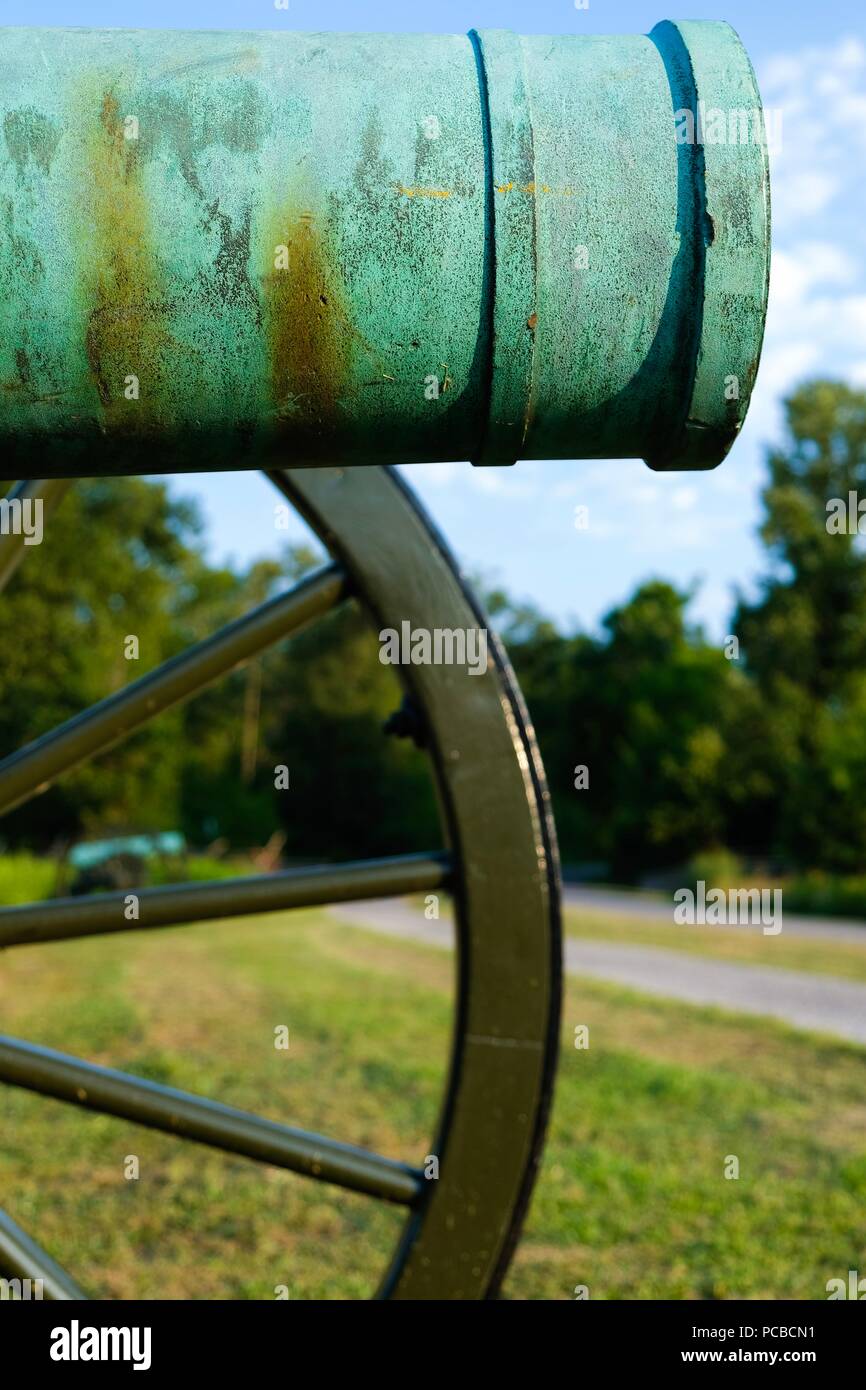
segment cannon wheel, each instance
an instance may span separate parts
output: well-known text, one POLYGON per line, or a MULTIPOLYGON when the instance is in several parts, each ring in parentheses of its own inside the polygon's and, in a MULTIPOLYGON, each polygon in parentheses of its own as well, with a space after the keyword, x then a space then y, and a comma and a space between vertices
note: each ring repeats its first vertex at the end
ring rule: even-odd
MULTIPOLYGON (((478 1299, 496 1297, 513 1251, 538 1166, 551 1097, 558 1044, 560 993, 560 939, 557 853, 543 770, 525 708, 506 654, 491 631, 487 671, 475 676, 457 666, 413 665, 401 670, 435 773, 448 853, 406 856, 222 882, 140 890, 138 920, 126 921, 123 893, 41 903, 0 910, 0 947, 132 929, 146 929, 357 898, 448 888, 455 900, 457 991, 450 1071, 432 1154, 439 1159, 439 1178, 402 1163, 16 1039, 0 1037, 0 1080, 347 1187, 409 1208, 407 1222, 377 1296, 383 1298, 478 1299)), ((487 623, 441 539, 396 471, 379 468, 282 470, 267 475, 312 526, 334 559, 299 584, 0 763, 0 814, 43 789, 62 771, 110 746, 161 710, 181 700, 351 595, 359 599, 378 628, 472 629, 487 623)), ((43 1279, 44 1296, 62 1299, 86 1297, 68 1275, 7 1216, 0 1213, 0 1263, 13 1277, 43 1279)), ((0 583, 11 573, 22 552, 8 535, 0 552, 0 583)), ((26 483, 18 489, 56 503, 64 485, 26 483)))

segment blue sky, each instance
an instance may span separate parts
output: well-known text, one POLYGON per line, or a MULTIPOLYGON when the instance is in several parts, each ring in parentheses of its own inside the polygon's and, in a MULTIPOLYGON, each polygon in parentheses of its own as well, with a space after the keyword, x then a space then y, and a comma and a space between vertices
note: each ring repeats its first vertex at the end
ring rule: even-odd
MULTIPOLYGON (((463 562, 568 624, 591 628, 642 579, 660 574, 683 586, 701 582, 692 611, 715 636, 725 632, 735 584, 749 590, 763 562, 756 534, 765 445, 779 433, 779 401, 798 380, 814 373, 840 375, 866 386, 866 5, 863 0, 822 0, 821 5, 773 0, 688 0, 687 4, 617 0, 590 0, 589 10, 577 10, 572 0, 466 0, 439 0, 434 4, 371 0, 289 0, 289 11, 277 10, 272 0, 0 0, 0 20, 6 24, 138 27, 460 32, 487 25, 525 32, 646 32, 661 18, 725 18, 737 29, 755 64, 765 105, 782 110, 782 148, 771 152, 774 236, 770 310, 763 362, 746 427, 728 459, 712 474, 658 476, 636 461, 525 463, 504 471, 453 464, 411 468, 408 474, 463 562), (576 532, 572 518, 576 504, 589 506, 590 529, 576 532)), ((272 491, 253 473, 177 478, 175 488, 198 499, 207 518, 212 556, 244 562, 275 547, 272 491)))

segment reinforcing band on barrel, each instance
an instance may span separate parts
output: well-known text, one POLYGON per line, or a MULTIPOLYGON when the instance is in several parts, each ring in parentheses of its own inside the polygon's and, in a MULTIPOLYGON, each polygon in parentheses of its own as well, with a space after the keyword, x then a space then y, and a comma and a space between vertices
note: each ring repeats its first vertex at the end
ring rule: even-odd
POLYGON ((41 477, 459 460, 506 465, 520 459, 642 458, 658 469, 714 467, 742 427, 757 369, 766 307, 769 255, 767 148, 760 99, 747 55, 726 23, 664 23, 647 35, 527 36, 484 30, 466 36, 199 32, 0 28, 0 452, 7 476, 41 477))

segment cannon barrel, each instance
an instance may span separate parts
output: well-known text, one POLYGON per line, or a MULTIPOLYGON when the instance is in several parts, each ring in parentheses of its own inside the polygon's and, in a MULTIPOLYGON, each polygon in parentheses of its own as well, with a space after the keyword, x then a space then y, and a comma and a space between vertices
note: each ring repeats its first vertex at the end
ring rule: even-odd
POLYGON ((750 63, 734 31, 723 23, 662 22, 647 36, 400 35, 0 29, 0 448, 4 476, 42 477, 445 460, 504 465, 519 459, 642 457, 656 469, 709 468, 721 461, 742 424, 757 369, 766 306, 769 254, 769 190, 761 104, 750 63))

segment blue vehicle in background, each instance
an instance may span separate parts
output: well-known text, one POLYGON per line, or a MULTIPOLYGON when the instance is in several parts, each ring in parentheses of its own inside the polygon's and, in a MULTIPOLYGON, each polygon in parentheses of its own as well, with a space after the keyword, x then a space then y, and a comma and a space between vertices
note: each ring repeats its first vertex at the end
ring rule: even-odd
POLYGON ((187 846, 184 835, 176 830, 149 834, 139 834, 79 843, 68 852, 65 863, 76 873, 67 891, 74 896, 103 891, 116 891, 142 886, 146 878, 148 861, 156 857, 178 857, 186 854, 187 846))

